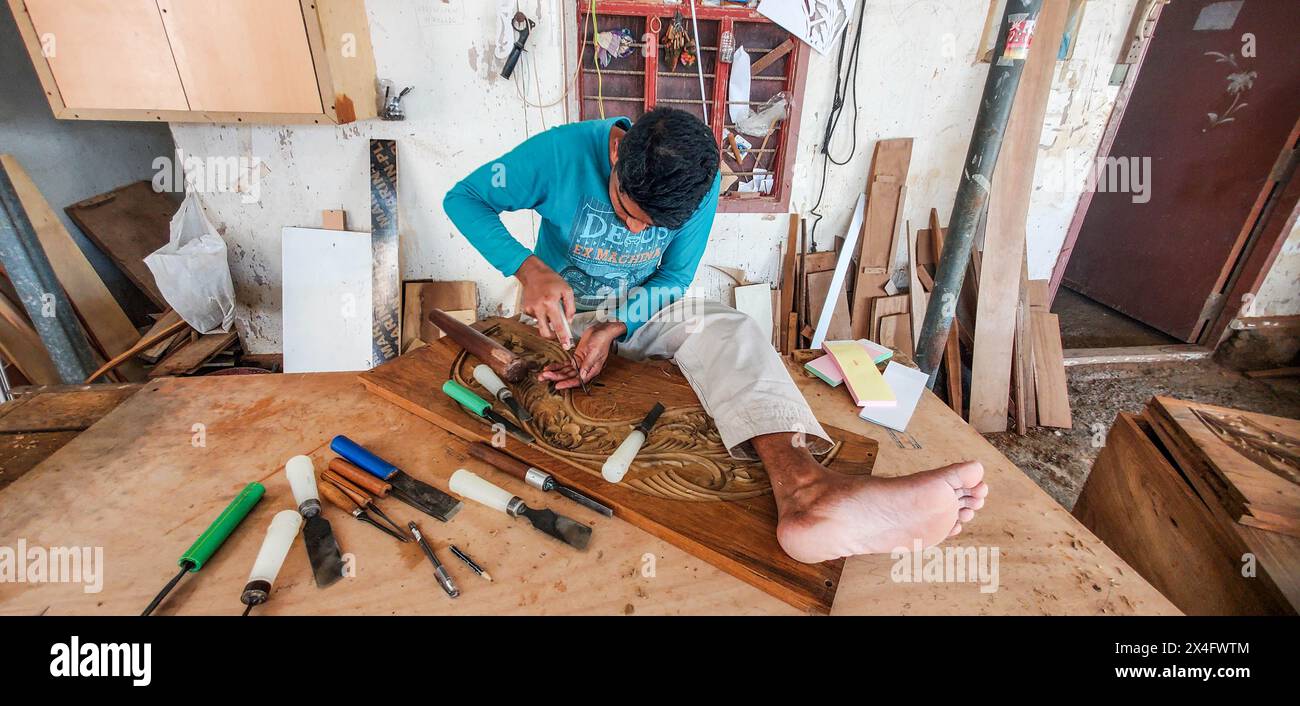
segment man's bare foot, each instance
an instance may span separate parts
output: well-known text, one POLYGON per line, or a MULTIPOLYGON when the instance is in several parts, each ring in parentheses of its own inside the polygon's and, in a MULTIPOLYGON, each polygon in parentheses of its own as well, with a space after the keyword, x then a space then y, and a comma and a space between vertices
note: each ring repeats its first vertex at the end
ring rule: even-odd
POLYGON ((899 547, 910 548, 918 538, 926 548, 958 534, 964 522, 969 522, 984 504, 989 488, 983 481, 983 466, 977 462, 967 462, 895 478, 847 476, 825 470, 805 449, 791 445, 789 435, 770 435, 754 438, 754 446, 771 474, 778 510, 777 538, 783 549, 794 559, 808 564, 859 554, 888 553, 899 547))

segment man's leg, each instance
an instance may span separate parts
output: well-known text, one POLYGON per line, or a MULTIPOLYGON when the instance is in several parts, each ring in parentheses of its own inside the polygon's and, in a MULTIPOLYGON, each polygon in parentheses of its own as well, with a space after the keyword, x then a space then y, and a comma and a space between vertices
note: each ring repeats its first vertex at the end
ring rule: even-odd
POLYGON ((798 561, 817 562, 850 555, 889 552, 898 547, 910 547, 917 538, 927 547, 957 533, 983 504, 989 488, 982 482, 983 468, 977 463, 965 463, 900 478, 853 477, 831 472, 817 462, 809 451, 827 448, 830 442, 778 355, 753 318, 721 304, 686 299, 666 308, 619 347, 619 354, 633 359, 670 358, 678 365, 715 423, 731 455, 762 460, 772 482, 778 508, 778 538, 784 550, 798 561))

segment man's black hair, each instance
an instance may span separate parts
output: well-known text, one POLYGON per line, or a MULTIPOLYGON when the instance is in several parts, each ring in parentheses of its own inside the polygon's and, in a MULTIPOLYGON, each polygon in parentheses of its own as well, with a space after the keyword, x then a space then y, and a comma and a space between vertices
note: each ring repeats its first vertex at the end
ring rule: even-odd
POLYGON ((654 225, 674 229, 681 227, 694 213, 717 175, 720 157, 713 133, 699 118, 687 112, 670 108, 657 108, 640 117, 626 133, 619 144, 616 168, 622 191, 644 210, 653 220, 654 225))

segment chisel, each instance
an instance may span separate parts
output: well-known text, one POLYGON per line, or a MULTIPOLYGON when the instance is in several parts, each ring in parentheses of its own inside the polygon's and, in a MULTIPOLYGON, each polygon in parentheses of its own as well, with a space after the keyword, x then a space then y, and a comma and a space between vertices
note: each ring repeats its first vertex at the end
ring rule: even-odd
POLYGON ((527 506, 522 499, 465 469, 459 469, 452 475, 449 485, 453 492, 514 517, 525 517, 537 529, 568 544, 581 550, 587 548, 592 532, 590 527, 555 513, 548 509, 536 510, 527 506))
POLYGON ((442 387, 442 391, 471 412, 495 425, 500 424, 509 434, 526 443, 532 443, 536 440, 529 432, 514 424, 501 415, 492 410, 490 403, 479 397, 472 391, 453 380, 447 380, 442 387))
POLYGON ((621 481, 646 440, 650 431, 664 410, 663 404, 657 402, 641 423, 637 425, 605 462, 602 468, 602 476, 607 482, 616 483, 621 481))
POLYGON ((563 315, 559 319, 565 339, 569 341, 568 346, 563 346, 565 352, 573 366, 584 394, 589 394, 589 390, 586 381, 583 380, 581 373, 581 366, 576 356, 572 350, 573 342, 573 338, 569 322, 563 315))
POLYGON ((207 561, 218 549, 264 495, 266 490, 262 484, 254 482, 247 485, 182 555, 178 562, 180 570, 151 602, 141 615, 148 616, 153 612, 186 573, 197 573, 207 561))
POLYGON ((459 591, 450 575, 437 557, 429 543, 425 539, 415 522, 408 522, 409 530, 434 566, 436 580, 448 595, 453 599, 459 596, 459 591))
POLYGON ((607 517, 613 517, 613 510, 597 501, 582 494, 576 490, 557 482, 551 474, 526 464, 482 442, 477 442, 470 445, 469 450, 470 455, 489 464, 506 473, 524 481, 528 485, 544 492, 554 491, 575 502, 607 517))
POLYGON ((241 596, 241 602, 247 605, 242 615, 247 616, 254 606, 267 602, 275 579, 302 524, 302 518, 298 511, 285 510, 276 514, 272 519, 241 596))
POLYGON ((516 418, 521 422, 532 420, 532 415, 513 394, 511 391, 489 366, 480 364, 473 369, 473 378, 498 399, 508 406, 516 418))
POLYGON ((343 577, 343 563, 339 546, 329 523, 323 516, 312 461, 308 456, 299 455, 290 459, 286 465, 285 472, 300 513, 304 519, 303 536, 316 583, 319 588, 328 587, 343 577))
POLYGON ((403 543, 411 541, 404 535, 397 533, 392 529, 377 522, 357 503, 336 486, 331 484, 326 484, 319 487, 320 494, 332 504, 348 513, 357 520, 370 525, 382 531, 403 543))
POLYGON ((346 460, 370 474, 390 484, 392 496, 441 521, 449 521, 460 510, 462 503, 444 492, 412 477, 345 436, 339 435, 331 440, 330 448, 346 460))
POLYGON ((331 460, 326 471, 322 472, 322 478, 335 487, 359 506, 384 522, 399 534, 405 536, 404 530, 385 514, 375 502, 371 494, 381 498, 386 497, 392 486, 338 457, 331 460))

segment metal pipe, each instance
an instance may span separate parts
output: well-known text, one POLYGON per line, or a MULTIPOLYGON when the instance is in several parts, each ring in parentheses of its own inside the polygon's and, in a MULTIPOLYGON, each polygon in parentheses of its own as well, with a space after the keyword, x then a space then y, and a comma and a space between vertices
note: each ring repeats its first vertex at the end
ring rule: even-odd
POLYGON ((987 206, 994 171, 1027 54, 1028 39, 1018 32, 1013 38, 1021 49, 1019 58, 1008 54, 1008 39, 1013 22, 1020 28, 1032 27, 1039 14, 1043 0, 1008 0, 999 31, 994 58, 991 62, 954 204, 948 233, 936 271, 933 288, 923 322, 914 362, 929 376, 928 386, 933 386, 952 323, 979 222, 987 206))
POLYGON ((6 170, 0 167, 0 259, 35 329, 48 352, 62 382, 66 384, 81 384, 94 369, 94 357, 88 341, 43 249, 6 170))

